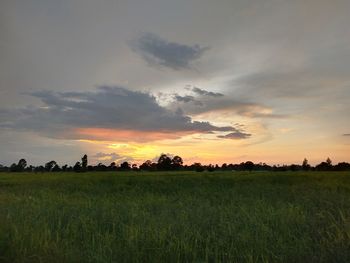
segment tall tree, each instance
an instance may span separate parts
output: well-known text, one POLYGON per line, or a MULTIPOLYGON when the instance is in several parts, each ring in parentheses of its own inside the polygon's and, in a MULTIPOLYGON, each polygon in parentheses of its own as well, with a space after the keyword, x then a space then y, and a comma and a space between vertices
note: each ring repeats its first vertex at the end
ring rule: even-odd
POLYGON ((308 171, 310 168, 310 166, 307 159, 305 157, 302 163, 302 168, 304 171, 308 171))
POLYGON ((254 169, 255 165, 252 161, 248 161, 243 164, 243 169, 246 170, 250 171, 250 172, 254 169))
POLYGON ((52 169, 52 172, 57 172, 61 171, 61 169, 57 163, 52 169))
POLYGON ((24 159, 20 159, 17 165, 17 171, 21 172, 24 171, 24 170, 27 165, 27 161, 24 159))
POLYGON ((161 154, 161 155, 158 160, 157 167, 160 170, 169 170, 171 169, 172 161, 166 154, 161 154))
POLYGON ((129 163, 125 161, 126 162, 121 163, 120 168, 122 170, 130 170, 131 168, 130 169, 130 164, 129 163))
POLYGON ((139 168, 142 170, 146 170, 148 171, 152 169, 152 161, 148 160, 146 161, 145 162, 141 164, 139 168))
POLYGON ((81 172, 81 163, 80 162, 76 162, 76 163, 73 168, 74 172, 81 172))
POLYGON ((183 160, 180 156, 177 156, 173 157, 172 161, 172 165, 173 169, 177 170, 181 168, 183 164, 183 160))
POLYGON ((114 171, 117 169, 116 163, 114 162, 112 162, 109 166, 109 170, 114 171))
POLYGON ((45 164, 45 170, 49 172, 51 172, 54 166, 57 165, 56 161, 53 160, 45 164))

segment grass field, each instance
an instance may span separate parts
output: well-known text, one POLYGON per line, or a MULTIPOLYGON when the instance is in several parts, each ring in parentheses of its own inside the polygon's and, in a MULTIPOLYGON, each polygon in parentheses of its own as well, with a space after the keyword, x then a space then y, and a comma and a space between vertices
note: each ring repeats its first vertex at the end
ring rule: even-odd
POLYGON ((120 173, 88 173, 0 174, 0 262, 350 262, 350 173, 298 172, 294 173, 234 172, 194 173, 190 172, 156 173, 120 173))

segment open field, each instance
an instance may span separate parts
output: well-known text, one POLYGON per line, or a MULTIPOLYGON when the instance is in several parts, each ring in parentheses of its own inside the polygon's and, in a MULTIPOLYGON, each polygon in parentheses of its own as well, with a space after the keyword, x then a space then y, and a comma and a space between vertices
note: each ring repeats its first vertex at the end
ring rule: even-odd
POLYGON ((0 174, 0 262, 350 262, 350 174, 345 172, 271 173, 216 172, 212 173, 175 172, 101 173, 86 173, 0 174))

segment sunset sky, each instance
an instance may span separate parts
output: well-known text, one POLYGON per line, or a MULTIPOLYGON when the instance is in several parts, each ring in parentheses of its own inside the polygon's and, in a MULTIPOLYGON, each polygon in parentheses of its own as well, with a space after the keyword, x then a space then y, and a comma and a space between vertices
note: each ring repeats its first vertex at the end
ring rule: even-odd
POLYGON ((248 160, 273 164, 301 163, 305 156, 313 165, 330 157, 334 163, 350 160, 350 0, 176 0, 152 0, 146 1, 124 0, 1 0, 0 8, 0 164, 8 165, 22 158, 35 165, 54 160, 61 165, 76 163, 84 153, 88 154, 90 163, 106 163, 128 161, 134 163, 157 159, 161 153, 181 156, 186 163, 237 163, 248 160))

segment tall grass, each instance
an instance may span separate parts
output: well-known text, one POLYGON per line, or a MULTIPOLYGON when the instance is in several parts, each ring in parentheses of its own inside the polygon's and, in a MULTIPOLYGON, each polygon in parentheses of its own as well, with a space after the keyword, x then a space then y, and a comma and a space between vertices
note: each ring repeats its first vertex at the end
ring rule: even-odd
POLYGON ((225 172, 203 173, 182 172, 164 173, 95 173, 78 174, 70 173, 44 174, 0 174, 0 262, 350 262, 350 173, 237 173, 225 172))

